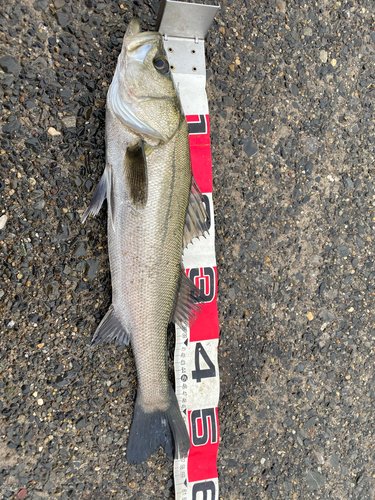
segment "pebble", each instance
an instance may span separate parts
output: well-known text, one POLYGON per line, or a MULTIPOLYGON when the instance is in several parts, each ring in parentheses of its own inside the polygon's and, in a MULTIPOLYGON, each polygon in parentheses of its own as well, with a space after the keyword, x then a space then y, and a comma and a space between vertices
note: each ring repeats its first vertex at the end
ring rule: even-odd
POLYGON ((336 318, 336 317, 335 313, 324 308, 321 312, 321 316, 323 320, 331 322, 335 320, 336 318))
POLYGON ((315 456, 318 463, 318 464, 323 465, 324 463, 324 459, 323 455, 319 452, 315 450, 313 452, 315 456))
POLYGON ((88 194, 89 193, 90 193, 93 187, 93 183, 91 179, 87 179, 85 182, 85 188, 88 194))
POLYGON ((69 20, 69 16, 66 14, 62 12, 56 12, 56 14, 55 15, 58 23, 64 30, 68 24, 69 20))
POLYGON ((39 139, 36 137, 32 137, 30 138, 25 140, 25 145, 26 147, 31 149, 36 153, 41 153, 42 151, 42 146, 39 139))
POLYGON ((48 63, 46 59, 44 57, 40 56, 38 56, 32 63, 32 69, 35 71, 40 71, 48 67, 48 63))
POLYGON ((61 132, 60 132, 53 127, 49 127, 47 132, 48 132, 49 135, 54 136, 60 136, 61 134, 61 132))
POLYGON ((76 428, 77 430, 82 429, 86 427, 88 422, 85 416, 81 416, 76 422, 76 428))
POLYGON ((344 466, 342 466, 341 469, 341 475, 346 476, 350 474, 350 471, 348 467, 344 466))
POLYGON ((8 219, 8 215, 7 214, 3 214, 0 218, 0 230, 4 229, 8 219))
POLYGON ((319 53, 319 57, 322 63, 326 63, 328 59, 328 55, 327 51, 323 50, 322 49, 319 53))
POLYGON ((84 275, 87 280, 89 281, 93 280, 96 276, 98 271, 100 262, 90 259, 89 258, 86 262, 86 266, 84 275))
POLYGON ((298 373, 303 373, 305 369, 305 365, 303 363, 299 363, 296 367, 296 371, 300 372, 298 373))
POLYGON ((33 207, 36 210, 40 210, 44 208, 45 206, 45 202, 44 200, 40 200, 34 204, 33 207))
POLYGON ((232 107, 233 105, 233 99, 232 97, 224 96, 222 100, 224 108, 225 107, 232 107))
POLYGON ((33 200, 43 197, 44 197, 44 191, 40 189, 36 189, 32 191, 29 196, 30 196, 30 199, 33 200))
POLYGON ((347 257, 349 254, 349 248, 346 246, 340 246, 338 250, 340 256, 343 257, 347 257))
POLYGON ((298 95, 298 89, 296 84, 294 83, 291 84, 291 89, 292 93, 294 96, 295 97, 299 96, 298 95))
POLYGON ((49 299, 51 300, 55 300, 59 297, 60 293, 59 287, 60 288, 59 284, 57 281, 53 281, 47 285, 46 288, 46 293, 49 299))
POLYGON ((63 117, 61 120, 65 127, 65 128, 76 127, 76 117, 74 116, 65 116, 67 117, 63 117))
POLYGON ((76 257, 76 258, 85 256, 87 251, 87 243, 82 241, 79 241, 75 246, 73 252, 73 256, 76 257))
POLYGON ((276 0, 276 6, 278 10, 282 13, 285 13, 286 11, 286 2, 283 0, 276 0))
POLYGON ((326 481, 326 477, 323 475, 319 473, 312 471, 308 471, 306 475, 306 480, 309 487, 313 490, 317 490, 321 488, 325 485, 326 481))
POLYGON ((9 73, 14 75, 18 75, 18 74, 21 70, 21 66, 18 64, 14 58, 8 55, 7 55, 0 57, 0 67, 4 72, 9 73))
POLYGON ((35 0, 35 1, 33 4, 34 9, 37 11, 45 11, 48 7, 48 0, 35 0))
POLYGON ((253 144, 253 140, 252 137, 248 137, 244 139, 244 150, 245 154, 249 157, 252 157, 258 154, 259 151, 255 144, 253 144))

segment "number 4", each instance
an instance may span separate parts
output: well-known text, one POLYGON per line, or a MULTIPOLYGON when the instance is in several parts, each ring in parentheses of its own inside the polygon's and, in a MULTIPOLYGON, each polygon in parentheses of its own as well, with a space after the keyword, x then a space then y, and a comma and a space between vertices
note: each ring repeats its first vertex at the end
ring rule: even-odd
POLYGON ((197 342, 195 350, 195 370, 192 371, 192 376, 197 382, 201 382, 202 378, 208 378, 216 376, 216 371, 215 367, 201 343, 197 342), (208 366, 208 368, 201 369, 200 366, 200 354, 203 359, 208 366))

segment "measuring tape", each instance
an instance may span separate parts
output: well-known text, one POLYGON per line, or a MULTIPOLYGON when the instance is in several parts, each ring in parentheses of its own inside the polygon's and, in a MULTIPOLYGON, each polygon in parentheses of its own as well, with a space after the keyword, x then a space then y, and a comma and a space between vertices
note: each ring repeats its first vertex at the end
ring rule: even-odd
POLYGON ((212 168, 208 103, 205 89, 206 81, 206 72, 204 48, 204 39, 208 29, 219 7, 166 0, 161 7, 158 31, 164 35, 164 44, 174 80, 188 124, 190 151, 193 175, 202 193, 208 216, 209 234, 204 238, 196 239, 185 251, 183 257, 184 267, 189 278, 201 290, 201 312, 192 326, 185 331, 176 326, 176 340, 174 364, 175 376, 175 392, 190 435, 191 447, 187 458, 175 459, 174 468, 175 496, 176 500, 219 500, 217 466, 217 455, 219 444, 218 402, 219 398, 219 372, 217 358, 219 331, 219 324, 217 306, 217 271, 215 253, 214 228, 214 215, 212 199, 212 168))
MULTIPOLYGON (((207 150, 205 155, 191 155, 193 172, 204 196, 207 212, 210 218, 210 236, 205 240, 195 242, 185 252, 183 261, 188 276, 199 289, 204 299, 201 303, 202 309, 197 319, 186 333, 176 325, 176 343, 174 364, 176 385, 175 392, 187 424, 192 445, 187 459, 174 460, 174 472, 176 499, 181 500, 218 500, 217 457, 219 442, 218 406, 219 394, 219 373, 217 359, 217 352, 219 333, 219 326, 217 306, 217 272, 214 248, 214 232, 212 194, 212 177, 208 175, 199 182, 198 170, 209 175, 212 169, 209 143, 204 145, 204 141, 209 140, 209 115, 197 115, 204 121, 207 128, 206 134, 190 133, 190 148, 194 150, 194 145, 207 150), (204 496, 197 496, 201 492, 204 496)), ((186 115, 188 123, 195 124, 197 116, 186 115)))

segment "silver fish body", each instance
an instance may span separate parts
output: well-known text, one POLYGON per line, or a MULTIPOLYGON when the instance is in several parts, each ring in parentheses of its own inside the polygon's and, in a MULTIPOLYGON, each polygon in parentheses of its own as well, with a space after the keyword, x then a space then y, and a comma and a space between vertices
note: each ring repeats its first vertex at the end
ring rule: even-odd
MULTIPOLYGON (((111 219, 112 215, 109 208, 108 240, 113 296, 112 302, 122 325, 130 337, 138 372, 138 381, 143 403, 153 409, 165 409, 169 402, 165 357, 166 349, 166 331, 175 305, 176 291, 181 276, 181 246, 186 213, 191 187, 191 177, 186 122, 182 122, 180 128, 168 143, 153 149, 147 157, 148 191, 147 202, 144 207, 137 208, 129 198, 123 175, 124 151, 113 147, 108 154, 108 160, 113 166, 115 210, 112 226, 111 219)), ((109 126, 112 132, 118 127, 112 125, 109 118, 109 126)))
POLYGON ((192 179, 187 124, 174 88, 161 38, 158 33, 141 33, 138 22, 132 21, 127 30, 113 81, 107 97, 106 138, 106 168, 92 201, 83 218, 97 213, 105 197, 108 201, 108 241, 112 286, 112 305, 96 331, 93 343, 107 342, 114 339, 121 343, 131 342, 136 362, 138 382, 137 397, 127 450, 127 461, 138 463, 145 460, 160 444, 169 455, 182 456, 188 454, 190 440, 167 374, 167 327, 172 320, 184 326, 198 309, 188 301, 192 287, 180 268, 183 246, 206 231, 206 216, 201 200, 201 195, 192 179))

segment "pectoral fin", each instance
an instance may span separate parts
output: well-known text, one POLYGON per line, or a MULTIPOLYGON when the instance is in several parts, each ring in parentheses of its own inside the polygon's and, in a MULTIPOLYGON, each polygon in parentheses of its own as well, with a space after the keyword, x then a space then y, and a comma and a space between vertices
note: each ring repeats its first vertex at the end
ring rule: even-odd
POLYGON ((147 201, 147 165, 145 147, 144 143, 141 139, 135 146, 127 148, 124 164, 124 171, 126 184, 128 188, 129 197, 133 204, 139 207, 144 207, 147 201))
POLYGON ((98 327, 91 342, 91 345, 96 345, 102 343, 108 343, 115 340, 117 344, 124 345, 129 345, 129 335, 125 331, 116 315, 113 304, 112 304, 104 317, 98 327))
POLYGON ((96 216, 100 210, 104 200, 107 196, 107 177, 106 172, 107 168, 106 168, 98 185, 97 186, 93 196, 89 205, 83 215, 81 220, 83 224, 89 215, 93 215, 96 216))
POLYGON ((110 206, 110 212, 113 229, 114 229, 114 218, 115 208, 114 197, 113 180, 112 169, 110 165, 107 165, 105 169, 101 179, 95 191, 91 201, 89 205, 84 213, 81 220, 83 224, 89 215, 97 215, 106 197, 110 206))
POLYGON ((207 218, 208 218, 205 207, 203 203, 203 196, 193 176, 190 197, 186 216, 183 240, 183 248, 186 248, 190 242, 191 243, 194 238, 202 236, 208 229, 207 218))
POLYGON ((188 327, 190 321, 194 322, 201 310, 201 306, 194 301, 202 296, 200 291, 185 274, 184 270, 181 270, 181 274, 180 285, 175 308, 173 321, 184 330, 188 327))

